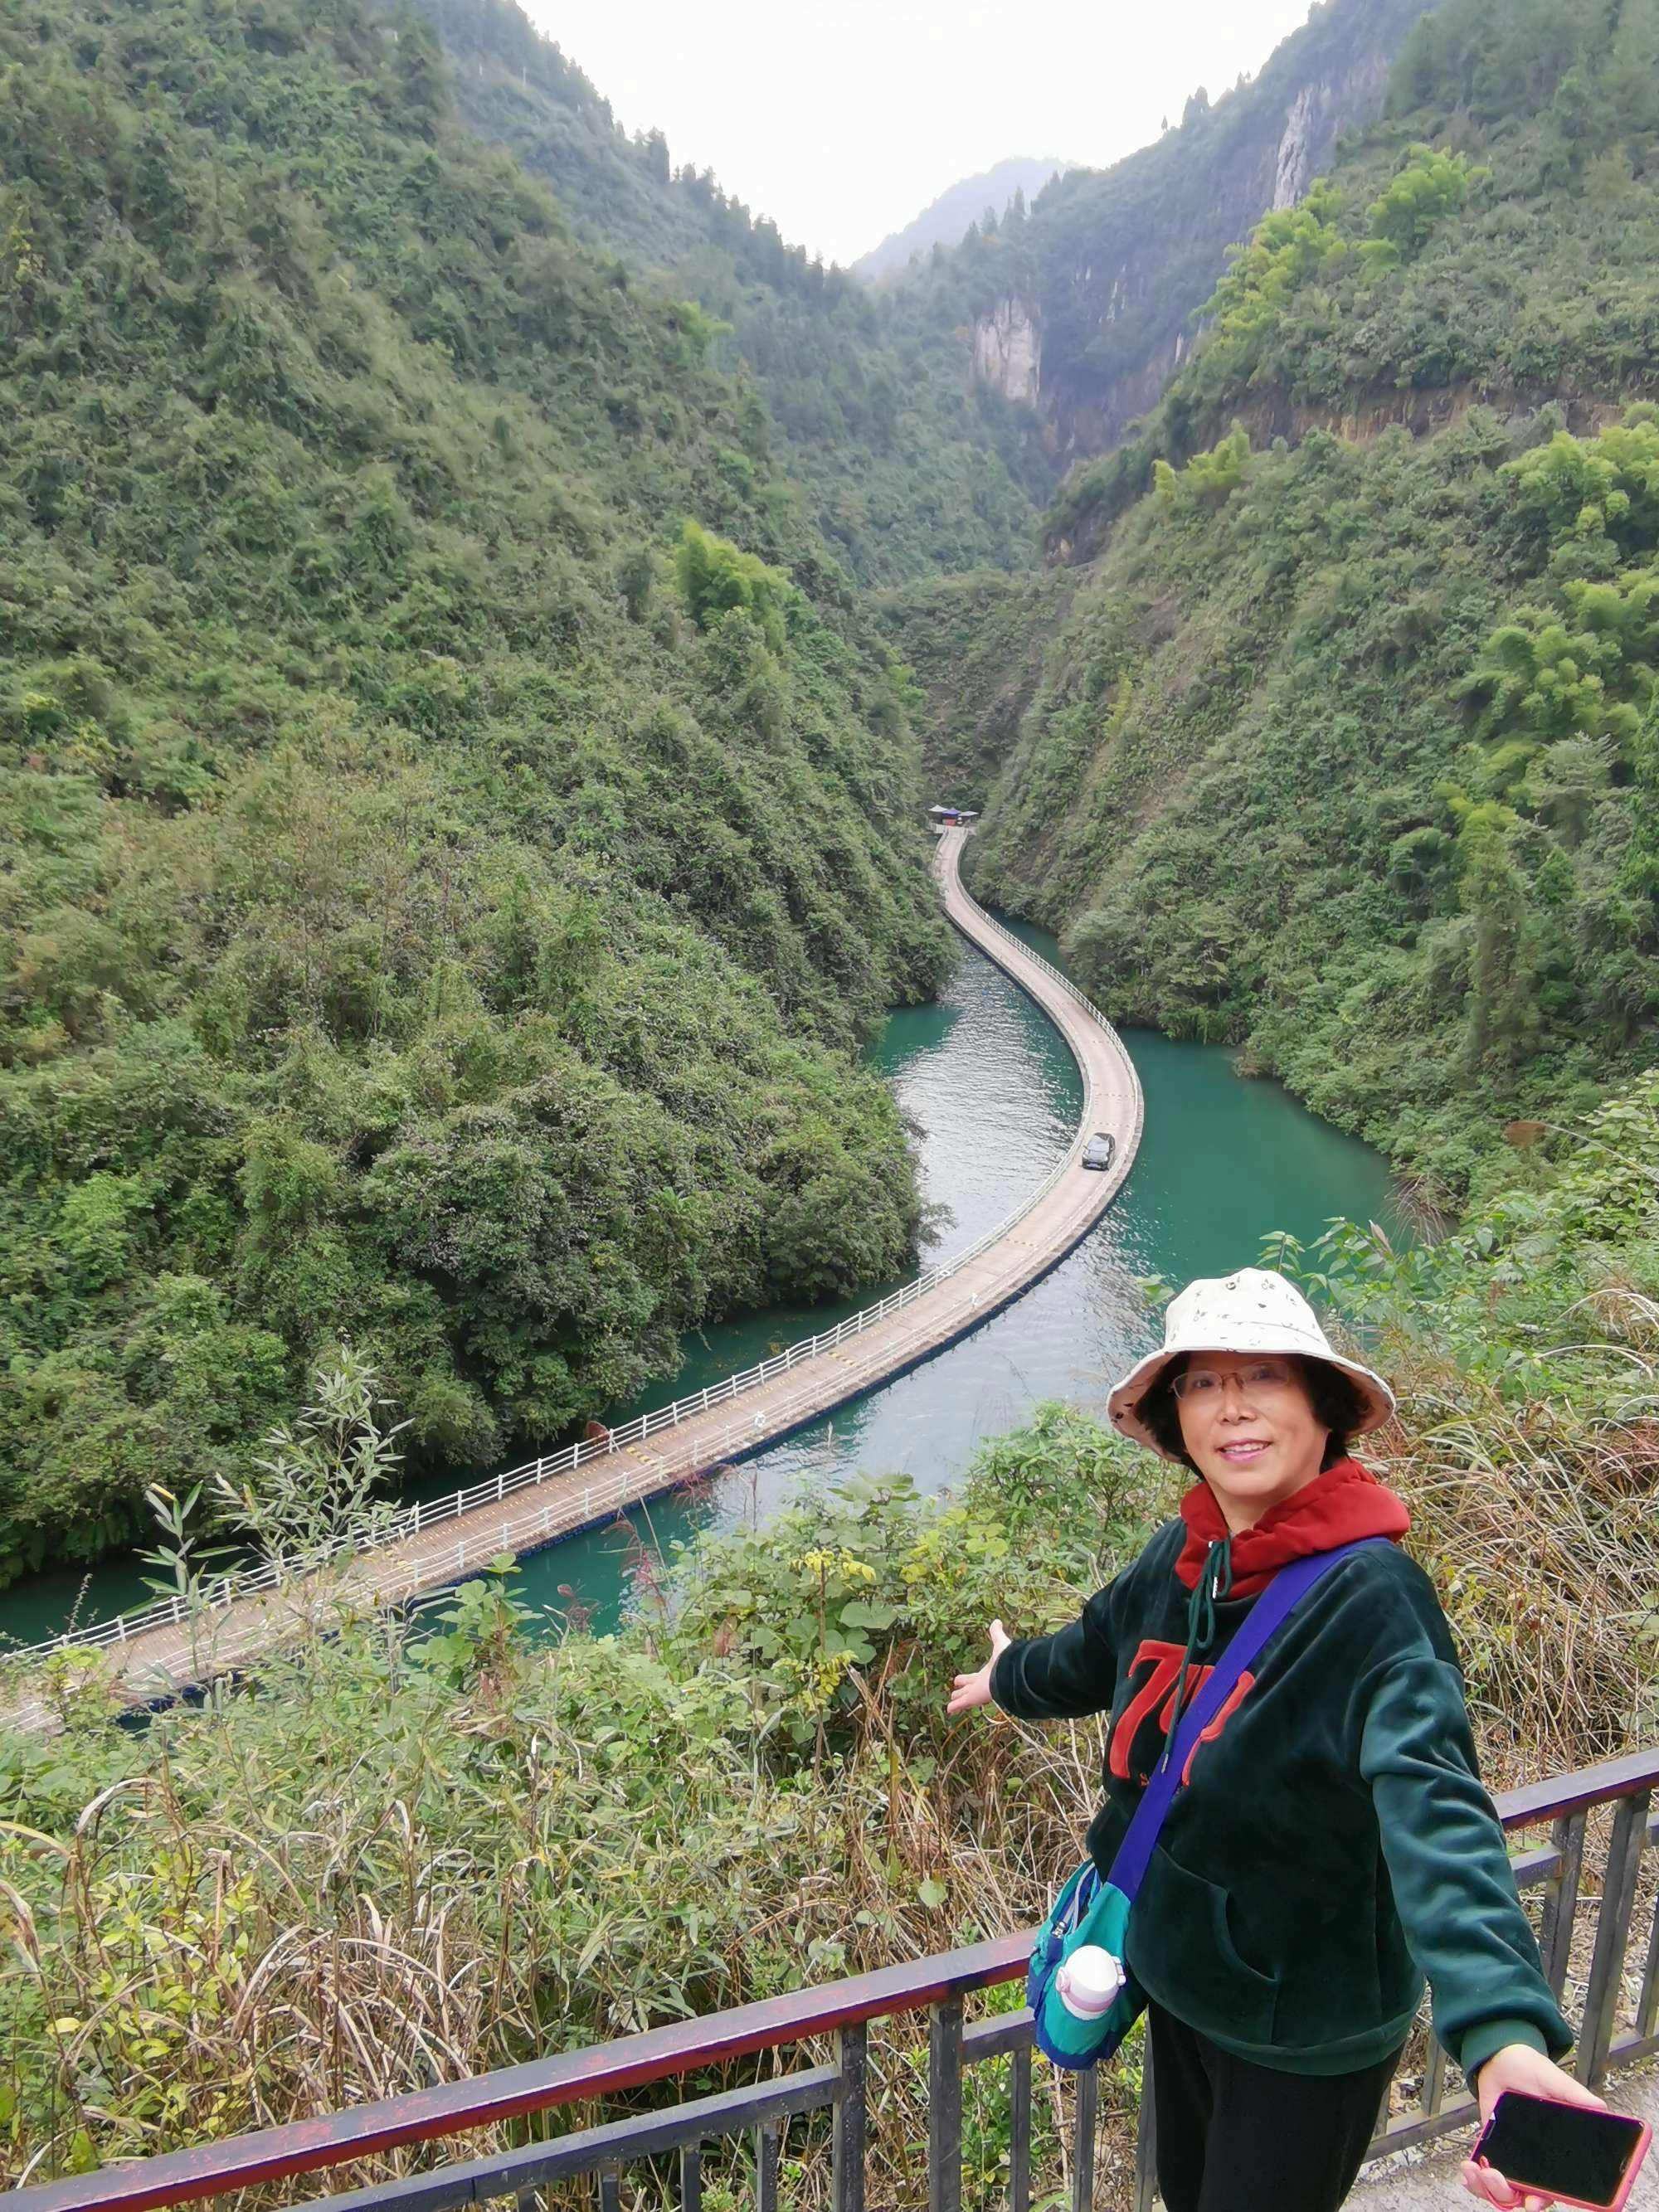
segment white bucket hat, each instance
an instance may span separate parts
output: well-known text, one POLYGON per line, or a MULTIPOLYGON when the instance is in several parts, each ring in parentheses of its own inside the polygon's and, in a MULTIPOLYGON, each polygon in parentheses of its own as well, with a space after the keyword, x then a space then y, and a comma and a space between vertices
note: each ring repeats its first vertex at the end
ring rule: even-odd
POLYGON ((1389 1385, 1373 1370, 1334 1351, 1306 1299, 1277 1271, 1246 1267, 1224 1278, 1194 1279, 1172 1301, 1166 1313, 1164 1346, 1143 1357, 1112 1390, 1108 1401, 1109 1415, 1120 1432, 1170 1456, 1139 1414, 1139 1404, 1170 1363, 1181 1353, 1200 1352, 1290 1354, 1320 1359, 1339 1370, 1354 1384, 1365 1401, 1365 1412, 1351 1433, 1362 1435, 1382 1425, 1395 1411, 1395 1399, 1389 1385))

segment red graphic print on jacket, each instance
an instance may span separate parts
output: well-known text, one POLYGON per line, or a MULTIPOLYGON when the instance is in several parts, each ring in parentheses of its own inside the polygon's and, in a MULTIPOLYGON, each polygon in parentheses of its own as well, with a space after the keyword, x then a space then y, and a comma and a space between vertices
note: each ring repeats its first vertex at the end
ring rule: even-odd
MULTIPOLYGON (((1176 1692, 1183 1654, 1181 1645, 1147 1638, 1139 1647, 1130 1669, 1132 1678, 1146 1664, 1151 1664, 1150 1674, 1123 1709, 1112 1731, 1109 1753, 1110 1771, 1120 1779, 1131 1779, 1130 1752, 1133 1739, 1146 1717, 1163 1701, 1158 1723, 1166 1737, 1173 1728, 1176 1692)), ((1188 1781, 1200 1745, 1217 1740, 1231 1717, 1254 1685, 1255 1676, 1248 1671, 1242 1673, 1232 1692, 1192 1747, 1181 1778, 1183 1785, 1188 1781)), ((1213 1670, 1210 1666, 1193 1666, 1188 1674, 1185 1702, 1188 1706, 1213 1670)))

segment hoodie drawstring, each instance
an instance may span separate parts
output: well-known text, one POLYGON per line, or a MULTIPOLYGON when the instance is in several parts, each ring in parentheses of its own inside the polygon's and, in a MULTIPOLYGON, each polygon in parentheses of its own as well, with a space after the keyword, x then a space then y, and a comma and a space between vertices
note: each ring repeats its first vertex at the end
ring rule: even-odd
POLYGON ((1160 1765, 1170 1755, 1177 1727, 1189 1701, 1187 1689, 1188 1679, 1196 1653, 1207 1648, 1216 1634, 1215 1604, 1225 1601, 1231 1590, 1233 1577, 1231 1551, 1231 1532, 1211 1543, 1201 1572, 1189 1600, 1188 1636, 1176 1689, 1174 1705, 1160 1765))

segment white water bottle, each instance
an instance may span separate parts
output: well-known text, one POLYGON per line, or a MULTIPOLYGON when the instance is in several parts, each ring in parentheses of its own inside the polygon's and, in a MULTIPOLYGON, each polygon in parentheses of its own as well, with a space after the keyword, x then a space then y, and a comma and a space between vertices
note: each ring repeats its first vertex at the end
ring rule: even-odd
POLYGON ((1074 1950, 1055 1972, 1054 1988, 1068 2014, 1081 2020, 1097 2019, 1109 2011, 1124 1986, 1126 1978, 1121 1962, 1103 1947, 1086 1943, 1074 1950))

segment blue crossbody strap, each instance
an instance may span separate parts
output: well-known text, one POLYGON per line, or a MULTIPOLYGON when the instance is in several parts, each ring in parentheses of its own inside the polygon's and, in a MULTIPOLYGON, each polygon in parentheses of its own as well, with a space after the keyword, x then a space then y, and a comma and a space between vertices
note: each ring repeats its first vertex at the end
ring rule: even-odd
POLYGON ((1305 1556, 1280 1569, 1264 1589, 1180 1720, 1173 1739, 1147 1785, 1114 1861, 1109 1881, 1127 1899, 1133 1899, 1144 1876, 1161 1827, 1179 1787, 1188 1759, 1204 1732, 1233 1692, 1239 1680, 1302 1598, 1325 1575, 1347 1558, 1367 1548, 1389 1548, 1389 1538, 1362 1538, 1328 1552, 1305 1556))

